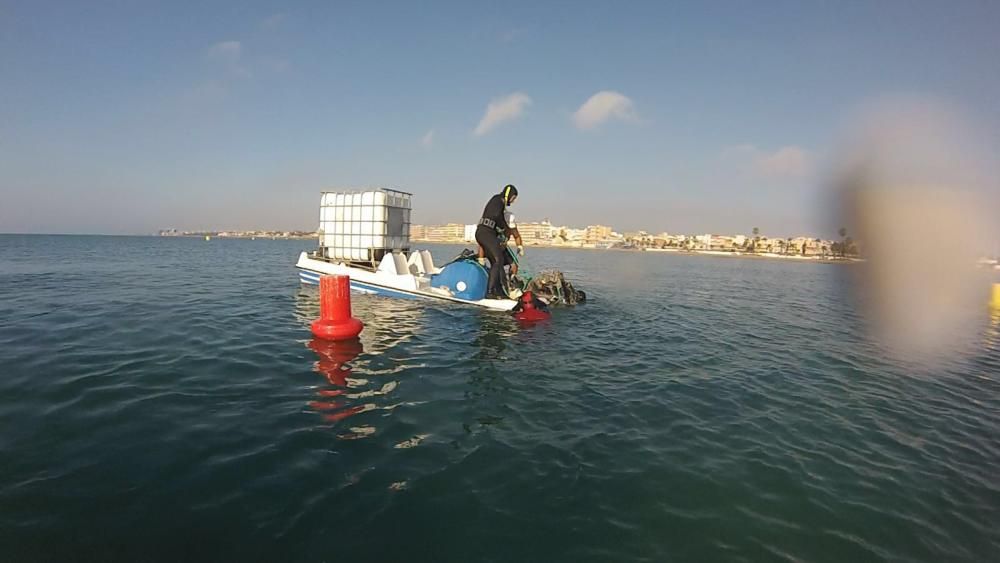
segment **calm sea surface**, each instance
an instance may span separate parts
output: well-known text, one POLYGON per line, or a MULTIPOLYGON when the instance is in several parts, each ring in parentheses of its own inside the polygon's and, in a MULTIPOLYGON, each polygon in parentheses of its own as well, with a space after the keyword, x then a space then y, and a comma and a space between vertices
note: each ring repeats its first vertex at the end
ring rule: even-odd
MULTIPOLYGON (((355 295, 354 313, 366 323, 360 350, 312 342, 307 324, 318 315, 317 291, 299 284, 293 261, 312 241, 214 240, 135 237, 0 236, 0 558, 4 561, 82 560, 397 561, 662 561, 667 560, 1000 561, 1000 336, 987 321, 972 354, 933 369, 895 363, 859 334, 860 321, 841 297, 849 266, 645 253, 529 249, 529 266, 560 268, 593 299, 581 307, 557 310, 550 322, 525 329, 503 314, 445 305, 355 295)), ((459 247, 432 247, 439 264, 459 247)))

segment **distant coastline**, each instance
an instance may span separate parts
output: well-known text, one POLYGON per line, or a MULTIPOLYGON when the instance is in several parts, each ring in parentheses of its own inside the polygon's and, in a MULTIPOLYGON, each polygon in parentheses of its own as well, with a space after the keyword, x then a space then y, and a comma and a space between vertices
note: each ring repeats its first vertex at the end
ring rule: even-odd
MULTIPOLYGON (((643 252, 673 254, 707 256, 772 260, 787 260, 800 262, 821 263, 833 263, 840 264, 865 262, 864 258, 857 256, 809 255, 793 254, 783 254, 768 252, 757 253, 753 252, 732 250, 706 250, 675 248, 652 248, 618 245, 592 245, 546 244, 525 241, 525 246, 529 248, 562 249, 567 250, 631 252, 643 252)), ((455 240, 444 240, 410 239, 414 243, 420 243, 450 245, 464 245, 475 244, 475 241, 455 240)))
MULTIPOLYGON (((768 236, 755 226, 750 234, 723 234, 713 233, 695 234, 637 231, 620 232, 607 225, 589 225, 585 227, 559 226, 545 220, 538 222, 518 222, 516 228, 525 246, 662 251, 727 256, 748 256, 771 258, 828 261, 848 261, 862 258, 861 244, 849 236, 845 228, 839 229, 839 240, 823 239, 812 236, 779 237, 768 236)), ((440 225, 423 225, 415 224, 410 226, 410 241, 454 243, 474 242, 477 226, 449 223, 440 225)))
POLYGON ((253 239, 259 238, 274 239, 304 239, 317 238, 317 232, 299 231, 267 231, 263 230, 243 231, 182 231, 174 229, 159 230, 156 236, 167 237, 194 237, 199 238, 203 237, 222 238, 253 239))

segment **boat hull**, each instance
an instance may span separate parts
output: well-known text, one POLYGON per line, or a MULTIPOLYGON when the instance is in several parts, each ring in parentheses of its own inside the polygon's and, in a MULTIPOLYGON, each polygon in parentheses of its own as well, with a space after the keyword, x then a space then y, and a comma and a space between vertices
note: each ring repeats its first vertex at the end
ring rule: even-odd
POLYGON ((493 310, 508 311, 514 308, 516 301, 494 299, 468 300, 449 295, 443 291, 432 289, 429 276, 381 271, 372 271, 355 267, 339 262, 334 262, 312 258, 307 253, 302 252, 296 265, 299 270, 300 283, 318 285, 320 275, 349 275, 351 290, 359 293, 372 294, 395 298, 435 300, 475 306, 493 310))

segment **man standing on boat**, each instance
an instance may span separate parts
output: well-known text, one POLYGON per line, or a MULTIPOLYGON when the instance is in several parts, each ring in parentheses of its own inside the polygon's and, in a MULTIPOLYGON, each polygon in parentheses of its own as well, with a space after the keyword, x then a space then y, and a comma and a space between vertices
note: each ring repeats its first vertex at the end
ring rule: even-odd
MULTIPOLYGON (((518 193, 516 187, 512 185, 506 185, 499 194, 494 195, 486 205, 476 231, 476 241, 484 249, 486 256, 490 261, 489 275, 487 289, 487 298, 495 298, 504 299, 509 298, 503 286, 504 249, 498 233, 506 233, 510 228, 504 215, 505 210, 516 200, 518 193)), ((519 253, 523 255, 523 247, 519 247, 519 253)))
MULTIPOLYGON (((524 256, 523 241, 516 225, 514 214, 508 210, 504 212, 504 219, 508 226, 506 231, 496 230, 503 250, 503 264, 504 268, 509 268, 509 277, 512 278, 518 274, 518 262, 514 251, 509 245, 509 242, 512 238, 517 246, 517 255, 524 256)), ((485 266, 485 252, 482 246, 478 245, 478 260, 481 265, 485 266)))

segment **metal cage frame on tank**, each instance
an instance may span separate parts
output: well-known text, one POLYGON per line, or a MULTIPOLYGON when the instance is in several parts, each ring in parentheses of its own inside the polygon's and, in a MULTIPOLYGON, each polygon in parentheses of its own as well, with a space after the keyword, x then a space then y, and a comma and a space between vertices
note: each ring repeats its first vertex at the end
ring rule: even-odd
POLYGON ((341 262, 355 266, 375 270, 384 256, 392 252, 410 252, 409 234, 412 193, 382 187, 376 188, 322 191, 320 209, 319 245, 314 254, 317 258, 330 262, 341 262), (383 193, 386 199, 381 203, 376 202, 375 193, 383 193), (365 241, 370 243, 378 240, 383 244, 361 244, 365 241), (333 231, 327 231, 324 226, 333 226, 333 231), (384 214, 376 218, 376 210, 384 214), (398 216, 393 217, 395 211, 399 211, 398 216), (371 201, 365 199, 370 193, 371 201))

